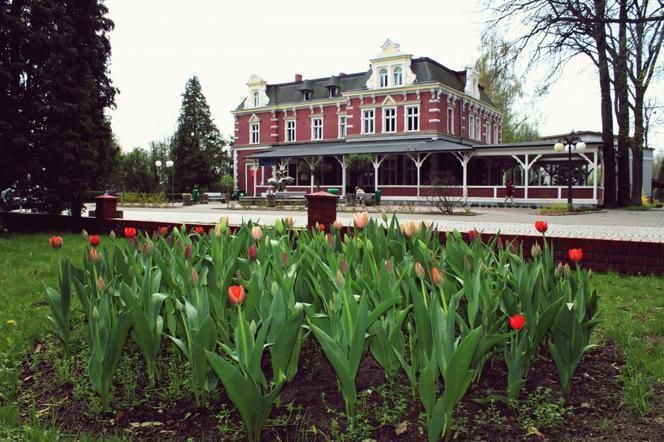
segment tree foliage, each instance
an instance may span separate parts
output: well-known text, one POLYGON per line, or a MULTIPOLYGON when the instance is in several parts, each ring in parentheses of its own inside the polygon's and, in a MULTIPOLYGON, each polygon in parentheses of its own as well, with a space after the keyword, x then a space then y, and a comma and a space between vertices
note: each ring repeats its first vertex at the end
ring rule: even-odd
POLYGON ((479 81, 484 87, 494 104, 503 114, 502 130, 503 135, 502 139, 503 143, 517 142, 535 139, 539 136, 536 126, 537 122, 532 120, 532 115, 523 115, 516 110, 516 103, 524 97, 523 82, 518 77, 514 69, 514 65, 511 61, 510 45, 495 34, 488 34, 483 37, 481 57, 476 61, 475 68, 479 75, 479 81))
POLYGON ((178 191, 189 191, 196 185, 207 187, 218 181, 220 177, 230 172, 230 158, 224 148, 226 144, 214 123, 198 78, 194 76, 187 82, 183 98, 176 131, 171 142, 173 157, 175 164, 175 186, 178 191))
POLYGON ((109 122, 104 111, 113 105, 116 92, 109 77, 108 64, 111 49, 108 34, 113 29, 113 22, 106 17, 108 11, 101 0, 80 1, 72 0, 0 0, 0 157, 0 184, 4 186, 16 182, 42 186, 52 191, 51 211, 57 212, 68 206, 74 216, 79 216, 83 191, 103 187, 120 150, 113 141, 109 122))
POLYGON ((132 151, 125 155, 122 162, 123 178, 123 190, 128 191, 146 193, 150 193, 163 190, 159 188, 159 183, 151 153, 141 148, 134 148, 132 151))

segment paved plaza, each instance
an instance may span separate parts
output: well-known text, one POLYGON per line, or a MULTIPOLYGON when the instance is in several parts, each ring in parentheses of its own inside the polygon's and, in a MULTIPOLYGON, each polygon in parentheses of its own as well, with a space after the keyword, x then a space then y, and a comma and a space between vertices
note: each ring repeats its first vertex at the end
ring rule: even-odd
MULTIPOLYGON (((561 237, 610 239, 634 241, 664 242, 664 209, 653 209, 646 211, 609 210, 601 212, 564 216, 541 216, 534 209, 486 208, 473 208, 475 216, 444 215, 415 213, 399 213, 397 216, 400 221, 423 221, 436 223, 440 230, 453 230, 466 231, 474 228, 485 233, 526 234, 535 234, 533 224, 535 220, 543 219, 549 222, 549 236, 561 237)), ((239 224, 250 220, 264 224, 273 224, 276 219, 286 216, 291 216, 297 226, 305 226, 307 222, 307 211, 285 211, 238 209, 228 209, 225 204, 213 204, 171 208, 135 208, 123 207, 124 218, 128 220, 137 220, 191 223, 217 223, 222 216, 227 216, 232 224, 239 224)), ((347 226, 352 223, 353 213, 339 211, 338 216, 347 226)), ((380 213, 370 213, 370 217, 380 219, 380 213)))

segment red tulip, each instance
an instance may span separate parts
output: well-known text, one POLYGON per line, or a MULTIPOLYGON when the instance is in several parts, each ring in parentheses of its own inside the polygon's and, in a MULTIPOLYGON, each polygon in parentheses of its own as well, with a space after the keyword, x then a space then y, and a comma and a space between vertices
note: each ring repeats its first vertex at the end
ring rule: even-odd
POLYGON ((204 227, 200 226, 195 226, 193 229, 195 233, 196 233, 201 236, 205 234, 205 230, 204 227))
POLYGON ((318 224, 318 230, 321 232, 325 232, 325 225, 323 224, 318 224))
POLYGON ((509 324, 512 329, 516 330, 520 330, 525 325, 526 321, 525 317, 522 315, 518 313, 514 315, 509 317, 509 324))
POLYGON ((476 229, 472 229, 467 232, 467 233, 469 241, 473 241, 477 238, 478 234, 478 232, 476 229))
POLYGON ((136 236, 137 232, 135 228, 131 227, 125 227, 124 232, 124 236, 127 238, 132 238, 136 236))
POLYGON ((431 278, 432 282, 436 285, 440 285, 442 283, 443 279, 443 274, 438 268, 434 267, 431 270, 431 278))
POLYGON ((340 269, 344 274, 347 270, 348 265, 346 260, 342 258, 341 262, 340 263, 340 269))
POLYGON ((237 285, 228 287, 228 299, 230 303, 234 305, 238 305, 243 303, 246 297, 246 295, 244 287, 240 285, 237 285))
POLYGON ((389 273, 393 273, 393 266, 392 261, 388 260, 386 262, 386 271, 389 273))
POLYGON ((577 263, 582 260, 583 256, 583 252, 581 248, 571 248, 573 249, 569 249, 568 254, 569 259, 577 263))
POLYGON ((257 257, 257 249, 255 245, 253 244, 249 246, 248 252, 248 256, 250 261, 256 261, 257 257))
POLYGON ((164 226, 162 226, 158 228, 158 234, 161 235, 167 235, 169 231, 168 227, 164 226))
POLYGON ((422 265, 418 262, 416 262, 415 267, 415 272, 417 276, 421 278, 425 273, 425 271, 422 265))
POLYGON ((538 220, 537 222, 536 220, 534 225, 537 231, 543 234, 548 230, 548 225, 546 221, 538 220))
POLYGON ((184 254, 185 259, 189 259, 190 258, 192 254, 191 245, 188 244, 185 249, 184 254))
POLYGON ((59 249, 63 245, 63 241, 61 237, 59 236, 52 236, 51 238, 50 236, 49 242, 50 246, 55 249, 59 249))
POLYGON ((96 247, 100 244, 100 236, 96 235, 93 235, 89 236, 89 242, 91 246, 96 247))

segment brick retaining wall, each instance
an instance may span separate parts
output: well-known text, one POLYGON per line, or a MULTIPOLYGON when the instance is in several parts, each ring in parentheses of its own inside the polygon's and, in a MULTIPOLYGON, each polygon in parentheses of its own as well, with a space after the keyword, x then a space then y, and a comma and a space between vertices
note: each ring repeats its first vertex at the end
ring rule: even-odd
MULTIPOLYGON (((629 274, 664 274, 664 243, 659 243, 580 238, 546 237, 554 246, 556 261, 567 262, 567 251, 571 248, 583 248, 583 266, 601 272, 611 270, 629 274)), ((101 219, 82 217, 80 226, 74 226, 72 218, 68 216, 21 213, 0 213, 3 224, 12 232, 79 231, 82 227, 89 232, 103 234, 115 230, 120 236, 125 226, 129 226, 149 232, 154 232, 161 226, 180 227, 182 223, 174 223, 117 219, 101 219)), ((525 256, 529 257, 531 247, 536 241, 542 242, 541 236, 530 236, 501 234, 501 238, 504 243, 512 241, 523 247, 525 256)), ((197 223, 184 225, 188 231, 195 226, 202 226, 207 230, 212 229, 214 224, 197 223)), ((487 241, 494 235, 482 234, 482 239, 487 241)), ((446 232, 441 232, 441 241, 445 241, 446 232)), ((467 238, 467 233, 462 234, 467 238)))

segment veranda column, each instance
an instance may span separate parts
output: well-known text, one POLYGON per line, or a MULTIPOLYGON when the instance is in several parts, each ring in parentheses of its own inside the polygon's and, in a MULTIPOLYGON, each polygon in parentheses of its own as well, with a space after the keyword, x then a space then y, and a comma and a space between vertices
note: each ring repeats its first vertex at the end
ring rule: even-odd
POLYGON ((598 156, 599 152, 595 150, 593 157, 593 200, 594 198, 596 204, 599 204, 598 199, 598 156))
POLYGON ((528 198, 528 194, 529 176, 530 165, 529 160, 529 154, 525 154, 525 158, 524 179, 524 198, 527 202, 528 198))
POLYGON ((345 198, 346 190, 346 168, 345 157, 346 156, 342 155, 340 160, 338 156, 333 157, 339 162, 342 168, 342 192, 341 196, 345 198))
POLYGON ((374 192, 379 189, 378 188, 378 178, 379 168, 381 164, 388 155, 384 155, 382 159, 379 159, 379 155, 375 153, 374 157, 374 161, 372 161, 372 162, 374 169, 374 173, 375 177, 374 182, 374 192))
POLYGON ((421 154, 422 153, 418 153, 416 159, 410 154, 406 154, 414 163, 416 167, 417 171, 417 197, 419 198, 421 194, 421 167, 426 159, 432 154, 428 152, 422 159, 421 154))
POLYGON ((468 196, 467 179, 467 165, 470 159, 473 155, 473 153, 463 153, 455 152, 454 154, 460 162, 462 166, 463 173, 462 188, 462 196, 464 200, 464 204, 466 201, 468 196))

